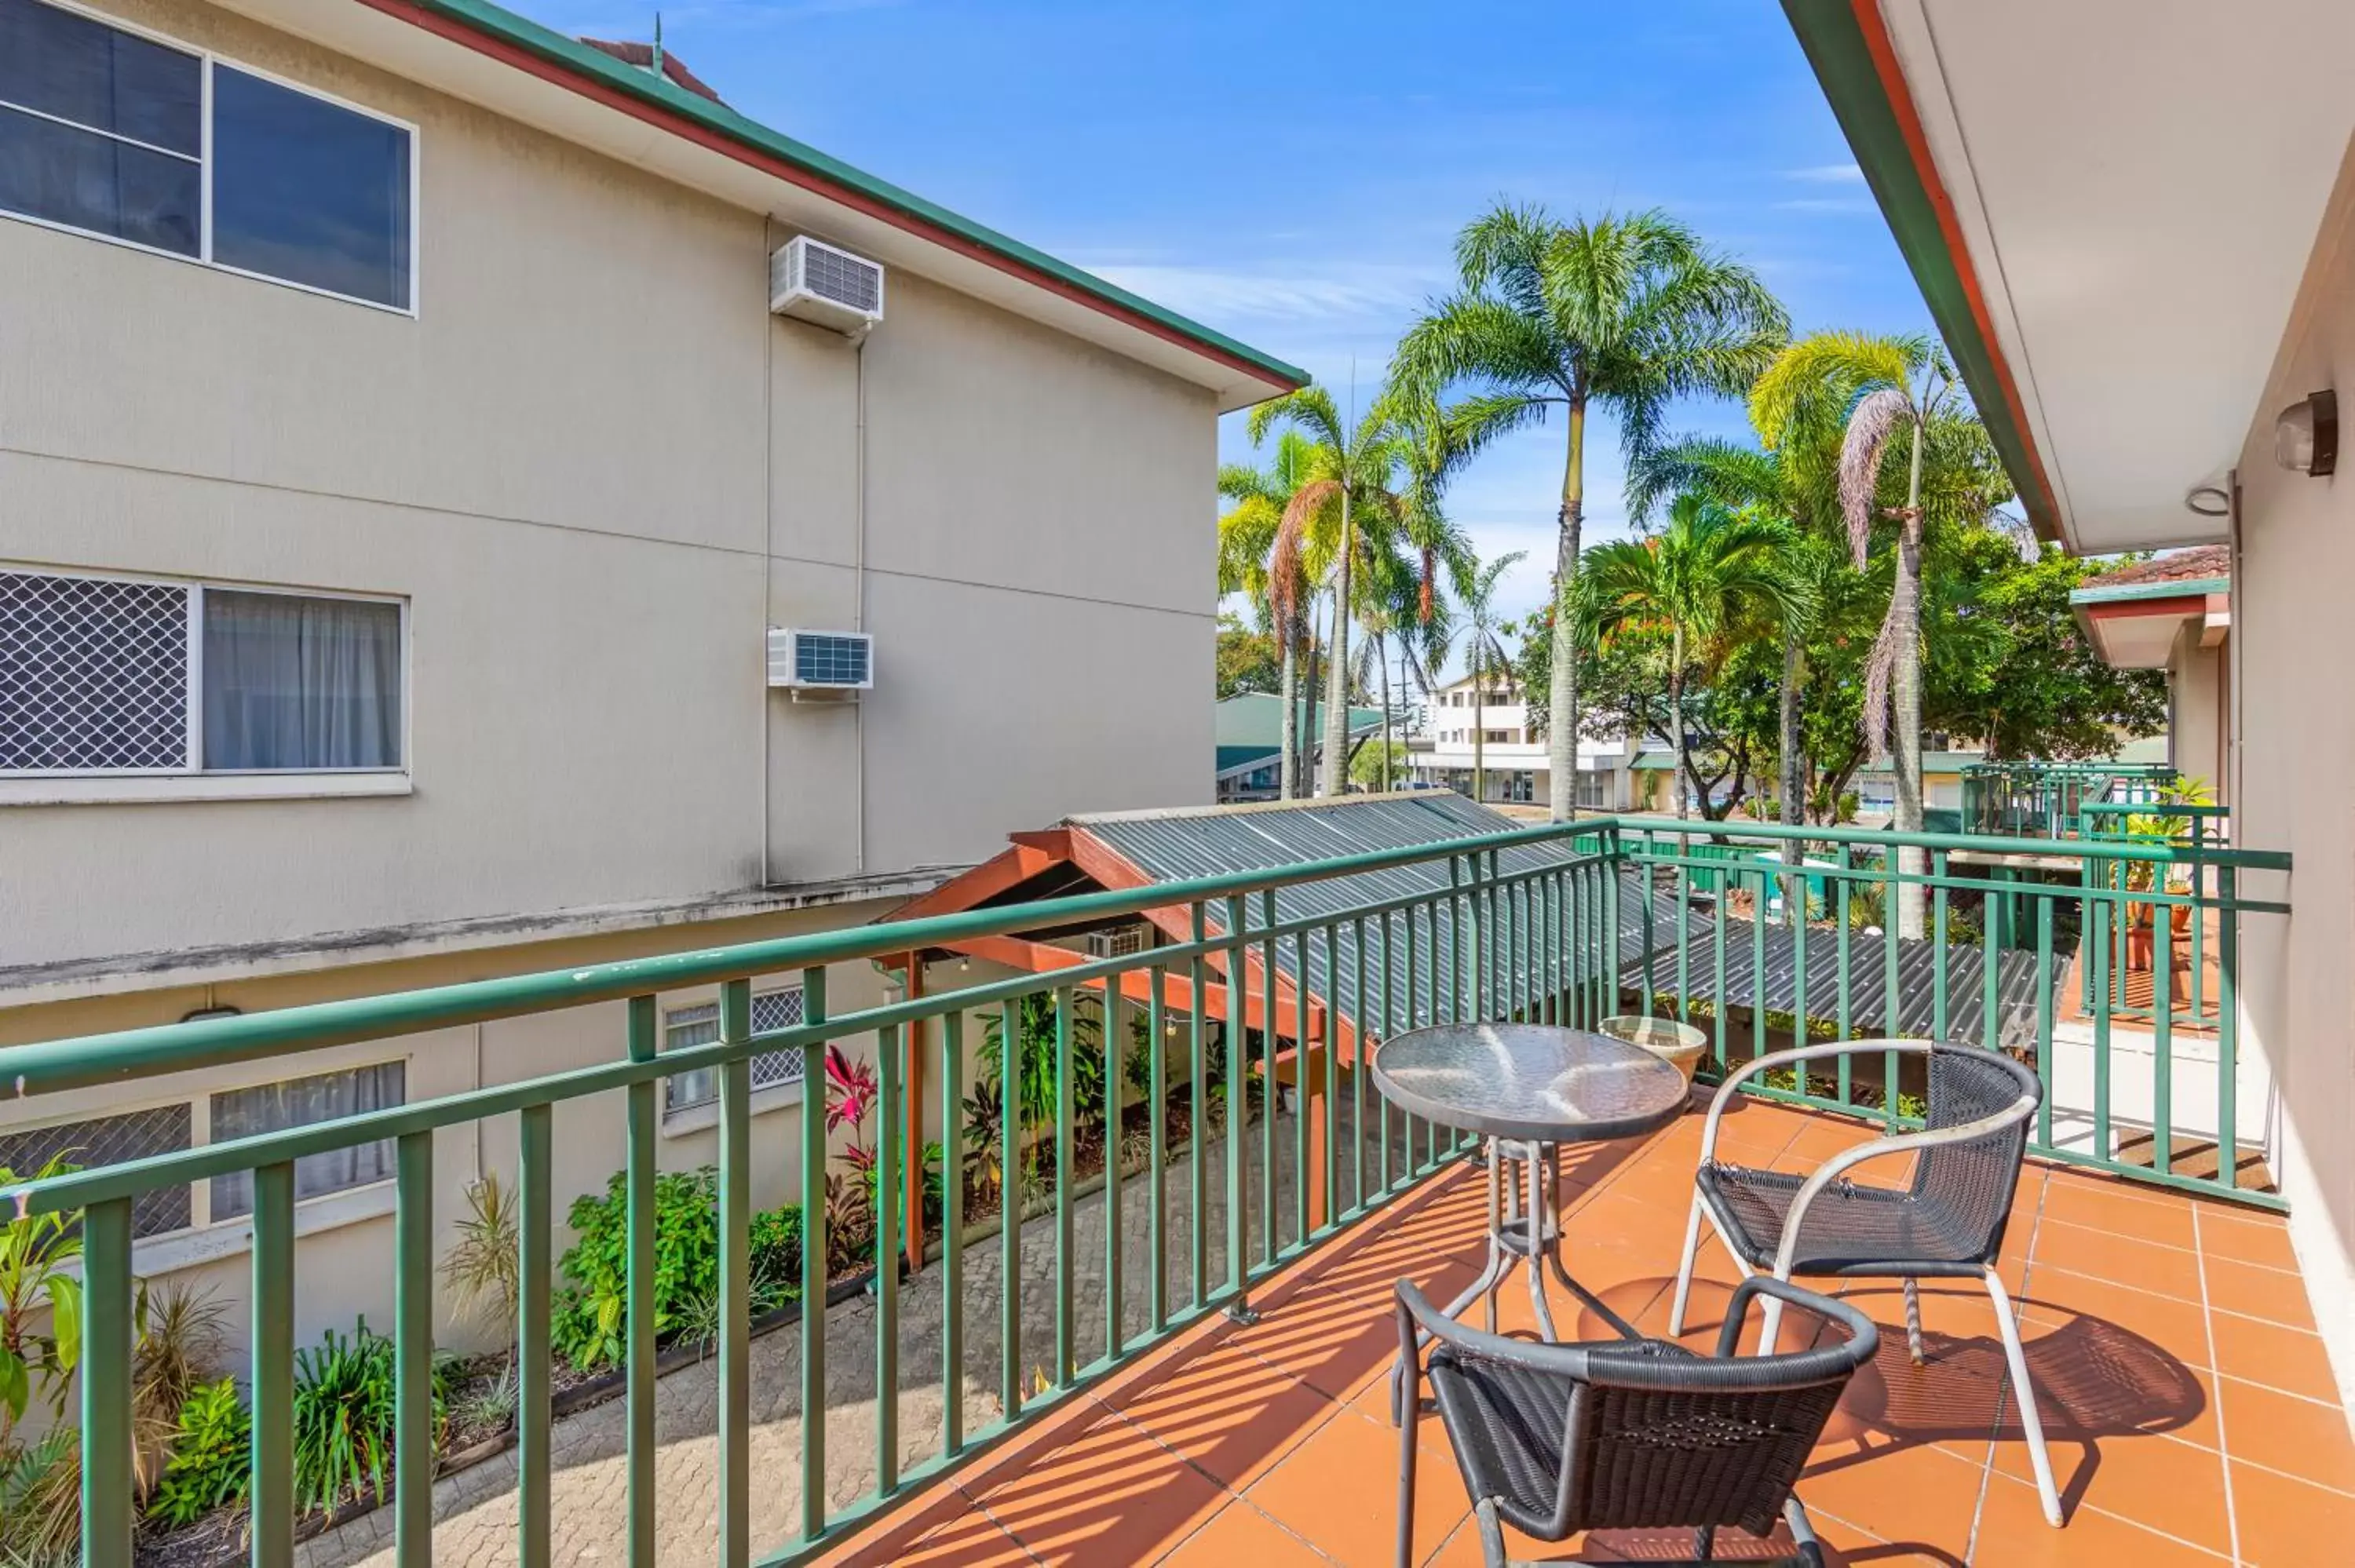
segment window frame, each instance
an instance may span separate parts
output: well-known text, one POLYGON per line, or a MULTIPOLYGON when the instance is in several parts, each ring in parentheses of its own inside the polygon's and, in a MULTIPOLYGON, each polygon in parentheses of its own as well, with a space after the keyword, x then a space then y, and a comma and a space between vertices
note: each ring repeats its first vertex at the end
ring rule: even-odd
POLYGON ((319 785, 336 780, 407 783, 413 767, 413 638, 410 599, 401 595, 77 567, 0 559, 0 571, 45 577, 125 582, 182 588, 186 594, 185 766, 176 768, 0 770, 0 804, 26 793, 20 787, 81 783, 123 784, 140 779, 177 786, 209 780, 293 779, 319 785), (397 610, 401 687, 400 723, 400 760, 396 767, 231 769, 205 768, 203 730, 205 594, 208 589, 304 599, 395 605, 397 610))
MULTIPOLYGON (((673 1089, 684 1073, 664 1076, 659 1122, 666 1136, 675 1136, 716 1124, 719 1096, 680 1102, 673 1098, 673 1089)), ((751 1103, 763 1109, 805 1101, 808 1085, 799 1046, 758 1053, 747 1061, 757 1063, 764 1057, 791 1058, 803 1069, 792 1075, 752 1087, 751 1103)), ((706 1021, 685 1016, 711 1010, 715 1015, 719 1002, 716 993, 708 1001, 697 1001, 666 997, 661 1007, 657 1057, 672 1053, 671 1034, 675 1028, 692 1027, 706 1021)), ((791 1028, 807 1021, 806 988, 798 978, 754 990, 754 1034, 762 1033, 756 1014, 760 1001, 789 994, 800 998, 801 1020, 791 1028)))
MULTIPOLYGON (((420 124, 92 8, 75 0, 33 0, 196 59, 199 69, 199 198, 197 253, 191 255, 56 220, 0 207, 0 218, 20 223, 413 320, 420 317, 422 134, 420 124), (408 138, 408 300, 402 304, 391 304, 229 264, 213 258, 214 73, 218 65, 400 131, 408 138)), ((1 100, 0 108, 184 161, 186 154, 1 100)))
MULTIPOLYGON (((235 1075, 221 1085, 191 1085, 184 1093, 93 1104, 71 1112, 10 1124, 4 1129, 11 1135, 38 1132, 172 1107, 187 1107, 189 1116, 189 1153, 215 1146, 211 1104, 215 1094, 256 1089, 303 1078, 364 1072, 397 1064, 403 1067, 402 1106, 413 1105, 409 1079, 415 1059, 413 1052, 386 1055, 366 1054, 338 1065, 280 1076, 246 1077, 235 1075)), ((220 1217, 213 1213, 213 1177, 191 1177, 187 1182, 190 1223, 187 1226, 134 1237, 135 1247, 203 1245, 203 1237, 232 1237, 250 1231, 251 1214, 220 1217)), ((368 1203, 355 1202, 361 1193, 389 1197, 396 1178, 389 1176, 297 1199, 297 1213, 322 1209, 367 1209, 368 1203)))

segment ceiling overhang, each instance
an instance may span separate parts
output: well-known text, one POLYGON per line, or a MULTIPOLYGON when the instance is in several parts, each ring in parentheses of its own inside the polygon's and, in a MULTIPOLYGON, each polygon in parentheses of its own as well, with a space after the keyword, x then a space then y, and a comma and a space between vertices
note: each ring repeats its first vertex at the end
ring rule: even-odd
POLYGON ((1223 411, 1251 405, 1305 384, 1305 373, 792 140, 718 104, 481 0, 216 0, 225 7, 743 208, 770 216, 786 228, 815 234, 1205 388, 1223 411))
POLYGON ((1785 0, 1785 9, 2040 533, 2085 555, 2216 540, 2223 524, 2184 507, 2185 493, 2228 471, 2247 438, 2355 120, 2344 64, 2355 51, 2355 7, 2338 0, 2278 0, 2252 7, 2170 0, 1785 0))

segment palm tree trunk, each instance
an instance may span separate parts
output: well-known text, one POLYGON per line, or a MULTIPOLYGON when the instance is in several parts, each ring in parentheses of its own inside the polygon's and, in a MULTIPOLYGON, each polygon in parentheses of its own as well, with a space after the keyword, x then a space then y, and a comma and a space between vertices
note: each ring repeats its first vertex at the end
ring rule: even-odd
POLYGON ((1315 794, 1316 721, 1323 647, 1313 609, 1307 636, 1306 673, 1302 691, 1303 715, 1295 733, 1299 754, 1295 766, 1300 795, 1305 797, 1315 794))
MULTIPOLYGON (((1918 413, 1913 422, 1906 515, 1901 531, 1891 614, 1896 633, 1891 686, 1894 728, 1892 767, 1895 787, 1895 827, 1902 832, 1920 832, 1923 826, 1921 763, 1922 682, 1920 629, 1922 549, 1920 499, 1925 435, 1918 413)), ((1921 938, 1925 930, 1926 889, 1917 881, 1903 884, 1898 893, 1897 930, 1902 938, 1921 938)), ((1900 871, 1917 875, 1924 866, 1924 852, 1915 846, 1899 851, 1900 871)))
POLYGON ((1378 631, 1375 635, 1375 662, 1380 672, 1382 727, 1381 789, 1386 794, 1393 788, 1392 710, 1385 635, 1378 631))
POLYGON ((1582 524, 1582 444, 1585 409, 1582 398, 1573 397, 1569 405, 1567 452, 1558 527, 1549 745, 1549 801, 1550 820, 1561 822, 1574 817, 1578 746, 1577 625, 1572 607, 1582 524))
POLYGON ((1473 736, 1474 750, 1473 800, 1485 803, 1485 738, 1484 719, 1485 673, 1483 658, 1476 647, 1470 662, 1473 683, 1473 736))
POLYGON ((1346 792, 1348 739, 1349 726, 1348 631, 1350 618, 1353 543, 1348 487, 1345 482, 1341 493, 1341 525, 1339 556, 1336 571, 1334 616, 1324 735, 1321 793, 1337 799, 1346 792))
POLYGON ((1279 785, 1279 799, 1288 800, 1295 797, 1297 787, 1295 734, 1297 720, 1296 698, 1298 684, 1297 637, 1292 625, 1279 625, 1278 633, 1282 642, 1279 785))
POLYGON ((1673 771, 1672 778, 1681 775, 1685 784, 1677 790, 1676 815, 1680 821, 1689 816, 1690 798, 1700 793, 1699 780, 1687 754, 1682 698, 1684 691, 1683 648, 1683 630, 1680 625, 1673 629, 1668 682, 1673 771))
MULTIPOLYGON (((1805 779, 1800 735, 1800 691, 1805 679, 1806 653, 1797 626, 1787 621, 1784 630, 1784 666, 1778 720, 1780 821, 1787 826, 1799 826, 1804 819, 1805 779)), ((1789 922, 1795 926, 1806 918, 1804 885, 1795 874, 1784 876, 1784 901, 1789 922)), ((1803 863, 1803 842, 1795 837, 1783 842, 1780 858, 1786 866, 1796 868, 1803 863)))

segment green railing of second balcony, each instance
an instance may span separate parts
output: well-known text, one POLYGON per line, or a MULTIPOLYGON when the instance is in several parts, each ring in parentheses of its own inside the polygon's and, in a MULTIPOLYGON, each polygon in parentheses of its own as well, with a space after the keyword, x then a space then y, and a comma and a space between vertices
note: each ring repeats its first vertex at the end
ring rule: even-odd
MULTIPOLYGON (((537 1568, 552 1555, 551 1318, 559 1200, 551 1152, 558 1108, 618 1096, 626 1218, 625 1508, 615 1554, 634 1565, 657 1558, 655 1236, 659 1084, 673 1074, 718 1074, 717 1555, 724 1564, 804 1560, 1209 1311, 1247 1311, 1255 1283, 1391 1202, 1464 1146, 1456 1133, 1390 1115, 1355 1065, 1359 1046, 1422 1022, 1519 1018, 1586 1025, 1636 1004, 1708 1027, 1718 1068, 1794 1036, 1931 1034, 2030 1056, 2049 1086, 2034 1140, 2039 1152, 2177 1187, 2274 1202, 2237 1183, 2233 1001, 2241 917, 2287 910, 2242 895, 2242 875, 2286 871, 2286 856, 2209 851, 2189 889, 2133 891, 2114 868, 2051 880, 2049 846, 2002 839, 1601 818, 1285 867, 577 969, 0 1050, 0 1079, 26 1096, 611 1001, 627 1003, 613 1059, 587 1067, 18 1185, 0 1203, 80 1217, 85 1308, 79 1401, 86 1562, 129 1563, 133 1541, 134 1200, 155 1188, 251 1172, 250 1482, 252 1560, 293 1560, 297 1160, 389 1141, 396 1151, 394 1538, 403 1568, 432 1561, 435 1132, 512 1119, 520 1153, 517 1562, 537 1568), (967 1046, 980 1020, 1016 1038, 1024 1003, 1042 998, 1053 1016, 1051 1175, 1032 1238, 1010 1213, 996 1230, 997 1300, 968 1301, 964 1271, 980 1240, 957 1181, 940 1231, 939 1444, 922 1459, 902 1463, 901 1176, 921 1128, 905 1097, 922 1065, 948 1150, 965 1141, 967 1046), (829 1044, 871 1041, 879 1089, 870 1489, 848 1504, 828 1499, 828 1351, 826 1120, 807 1103, 790 1147, 755 1146, 750 1111, 755 1055, 801 1052, 806 1084, 822 1084, 829 1044), (2219 922, 2222 1018, 2213 1109, 2222 1157, 2208 1173, 2179 1164, 2168 1009, 2158 1012, 2151 1157, 2125 1157, 2105 962, 2129 905, 2192 906, 2219 922), (799 1476, 761 1476, 762 1494, 794 1498, 789 1528, 753 1541, 749 1242, 753 1161, 782 1159, 806 1195, 801 1257, 799 1476), (1144 951, 828 1015, 826 968, 1017 932, 1066 931, 1159 911, 1181 938, 1144 951), (1105 1148, 1100 1253, 1078 1245, 1081 1052, 1101 1050, 1105 1148), (719 1039, 658 1053, 659 993, 718 982, 719 1039), (999 1318, 994 1416, 967 1422, 965 1333, 975 1308, 999 1318), (1128 1019, 1142 1016, 1146 1155, 1140 1171, 1118 1160, 1128 1019), (805 1022, 766 1033, 751 1028, 754 976, 802 971, 805 1022), (1169 1147, 1163 1113, 1179 1095, 1208 1113, 1212 1034, 1226 1030, 1224 1119, 1189 1114, 1182 1149, 1169 1147), (2074 1040, 2057 1015, 2070 963, 2094 966, 2104 981, 2074 1040), (1051 1329, 1025 1332, 1023 1263, 1050 1252, 1051 1329), (2073 1099, 2068 1052, 2085 1057, 2087 1138, 2073 1140, 2053 1110, 2073 1099), (1145 1234, 1125 1234, 1121 1197, 1146 1188, 1145 1234), (1889 936, 1914 902, 1920 893, 1923 937, 1889 936), (1102 1305, 1102 1344, 1086 1340, 1082 1299, 1102 1305), (1103 1014, 1092 1048, 1075 1022, 1089 1004, 1103 1014), (1124 1308, 1124 1289, 1142 1290, 1141 1328, 1124 1308), (1804 867, 1768 858, 1795 844, 1804 867)), ((1837 1080, 1759 1084, 1762 1096, 1904 1123, 1921 1109, 1897 1064, 1842 1067, 1837 1080)), ((1003 1052, 996 1157, 1008 1178, 1024 1161, 1022 1053, 1003 1052)), ((2173 866, 2191 852, 2172 843, 2072 844, 2092 866, 2173 866)))
POLYGON ((2082 808, 2088 803, 2112 801, 2132 805, 2156 800, 2179 777, 2172 767, 2159 764, 2081 763, 2009 761, 1968 765, 1962 770, 1960 827, 1964 833, 2068 839, 2080 834, 2082 808))

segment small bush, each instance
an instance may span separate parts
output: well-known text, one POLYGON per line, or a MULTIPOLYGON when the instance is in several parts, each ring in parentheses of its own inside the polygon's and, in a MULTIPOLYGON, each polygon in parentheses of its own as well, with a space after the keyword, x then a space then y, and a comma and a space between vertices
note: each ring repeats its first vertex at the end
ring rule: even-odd
POLYGON ((250 1415, 240 1397, 233 1380, 226 1377, 194 1388, 181 1406, 169 1460, 150 1505, 150 1513, 170 1525, 190 1525, 218 1508, 244 1501, 250 1484, 250 1415))

